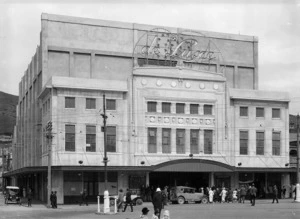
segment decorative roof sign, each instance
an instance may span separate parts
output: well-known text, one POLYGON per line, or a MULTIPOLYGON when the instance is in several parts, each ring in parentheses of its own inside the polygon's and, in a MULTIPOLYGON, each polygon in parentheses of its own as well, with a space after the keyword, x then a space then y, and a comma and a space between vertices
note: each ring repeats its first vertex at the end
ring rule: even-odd
POLYGON ((153 60, 159 60, 161 64, 157 65, 165 65, 174 66, 174 62, 177 62, 177 65, 182 62, 192 64, 202 63, 206 65, 215 64, 219 63, 220 58, 222 58, 222 55, 217 47, 214 42, 210 38, 206 37, 202 34, 197 32, 190 32, 172 33, 165 29, 158 28, 148 31, 140 37, 134 48, 134 58, 143 58, 145 59, 143 64, 149 65, 149 64, 153 63, 153 60))

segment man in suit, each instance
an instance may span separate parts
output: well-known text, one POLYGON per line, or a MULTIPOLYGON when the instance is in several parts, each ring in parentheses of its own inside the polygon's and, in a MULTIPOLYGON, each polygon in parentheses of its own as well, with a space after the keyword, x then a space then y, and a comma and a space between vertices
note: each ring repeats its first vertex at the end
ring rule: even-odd
POLYGON ((251 205, 254 206, 255 206, 255 201, 256 197, 257 189, 254 184, 253 182, 251 189, 250 187, 250 193, 251 205))

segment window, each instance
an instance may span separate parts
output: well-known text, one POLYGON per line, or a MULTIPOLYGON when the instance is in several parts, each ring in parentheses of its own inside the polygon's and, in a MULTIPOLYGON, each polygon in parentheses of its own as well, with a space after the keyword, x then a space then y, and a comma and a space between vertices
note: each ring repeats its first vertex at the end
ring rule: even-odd
POLYGON ((162 153, 171 153, 171 129, 165 128, 163 128, 162 131, 162 153))
POLYGON ((107 126, 106 129, 106 136, 107 148, 107 152, 116 152, 116 127, 114 126, 107 126))
POLYGON ((155 128, 148 128, 148 153, 156 153, 157 151, 157 129, 155 128))
POLYGON ((106 99, 106 109, 109 110, 116 110, 116 100, 114 99, 106 99))
POLYGON ((240 131, 240 155, 247 155, 248 153, 248 131, 240 131))
POLYGON ((157 102, 147 102, 147 111, 150 112, 157 112, 156 105, 157 107, 157 102))
POLYGON ((280 132, 273 132, 272 135, 272 155, 280 155, 280 132))
POLYGON ((75 97, 65 97, 65 108, 75 108, 75 97))
POLYGON ((272 108, 272 118, 280 118, 280 109, 278 108, 272 108))
POLYGON ((86 109, 96 109, 96 99, 94 98, 86 98, 86 109))
POLYGON ((171 103, 166 102, 162 102, 162 113, 171 113, 171 103))
POLYGON ((259 155, 264 155, 264 132, 258 131, 256 133, 256 154, 259 155))
POLYGON ((91 152, 95 152, 96 150, 96 126, 86 126, 86 151, 89 152, 87 151, 91 152))
POLYGON ((177 114, 181 114, 185 113, 184 110, 185 104, 183 103, 176 103, 176 112, 177 114))
POLYGON ((256 110, 256 117, 264 117, 264 108, 257 107, 256 110))
POLYGON ((193 154, 198 154, 199 152, 198 146, 199 138, 199 130, 190 130, 190 152, 193 154))
POLYGON ((184 154, 185 152, 185 130, 183 129, 177 129, 176 132, 176 152, 179 154, 184 154))
POLYGON ((204 105, 204 115, 212 115, 212 105, 204 105))
POLYGON ((200 105, 196 104, 190 104, 190 114, 198 114, 198 106, 200 105))
POLYGON ((248 107, 240 107, 240 116, 243 117, 248 117, 248 107))
POLYGON ((204 130, 204 154, 212 154, 212 145, 213 141, 212 143, 213 139, 212 140, 213 135, 212 137, 213 131, 211 130, 204 130))
POLYGON ((65 151, 75 151, 75 125, 65 125, 65 151))

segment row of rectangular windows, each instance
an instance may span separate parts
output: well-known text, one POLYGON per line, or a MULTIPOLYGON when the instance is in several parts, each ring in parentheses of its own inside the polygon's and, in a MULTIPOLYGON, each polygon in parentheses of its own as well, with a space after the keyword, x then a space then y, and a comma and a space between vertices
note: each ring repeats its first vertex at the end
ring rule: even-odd
MULTIPOLYGON (((65 97, 65 108, 75 108, 75 97, 65 97)), ((86 109, 96 109, 96 98, 86 98, 86 109)), ((106 110, 116 110, 116 100, 114 99, 106 99, 106 110)))
MULTIPOLYGON (((243 130, 244 131, 240 131, 240 155, 248 155, 249 137, 249 131, 243 130)), ((265 133, 262 131, 257 131, 256 134, 256 154, 259 155, 264 155, 265 151, 265 133)), ((280 141, 280 137, 281 133, 279 132, 272 132, 272 155, 280 156, 280 146, 281 142, 280 141)))
MULTIPOLYGON (((257 118, 261 118, 265 117, 265 109, 262 107, 256 107, 256 116, 257 118)), ((249 116, 248 107, 246 106, 241 106, 240 109, 240 116, 243 117, 247 117, 249 116)), ((272 118, 279 118, 280 120, 280 109, 278 108, 272 108, 272 118)))
MULTIPOLYGON (((152 101, 148 101, 150 102, 147 102, 147 112, 157 112, 157 102, 152 101)), ((169 102, 162 102, 161 107, 162 109, 162 113, 171 113, 171 103, 169 102)), ((176 103, 176 113, 179 114, 184 114, 185 112, 185 103, 176 103)), ((203 111, 204 115, 212 115, 212 111, 213 107, 212 105, 205 104, 203 107, 203 111)), ((190 104, 190 114, 199 114, 199 104, 190 104)))
MULTIPOLYGON (((76 139, 75 125, 65 125, 65 151, 75 151, 76 139)), ((87 125, 86 128, 86 151, 91 152, 96 152, 96 126, 91 125, 87 125)), ((114 126, 107 126, 106 129, 106 140, 107 152, 116 152, 116 127, 114 126)))
MULTIPOLYGON (((179 154, 184 154, 185 150, 186 138, 190 138, 190 153, 197 154, 199 154, 200 150, 199 149, 199 129, 191 129, 190 132, 190 136, 186 136, 186 130, 184 129, 176 129, 176 153, 179 154)), ((157 153, 158 146, 157 142, 158 138, 157 132, 157 128, 148 128, 148 153, 157 153)), ((161 139, 162 144, 161 145, 162 149, 162 153, 171 153, 171 128, 162 128, 161 139)), ((211 130, 204 130, 204 154, 212 154, 213 140, 213 131, 211 130)))

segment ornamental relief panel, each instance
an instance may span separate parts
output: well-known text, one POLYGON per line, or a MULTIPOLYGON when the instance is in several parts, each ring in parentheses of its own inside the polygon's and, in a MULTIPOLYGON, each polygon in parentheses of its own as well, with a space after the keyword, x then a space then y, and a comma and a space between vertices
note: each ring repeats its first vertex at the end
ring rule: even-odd
POLYGON ((177 116, 172 116, 154 115, 149 115, 145 116, 145 123, 149 125, 171 125, 169 124, 176 125, 196 126, 202 125, 200 126, 205 126, 214 127, 216 122, 214 117, 207 118, 207 117, 197 117, 177 116))

